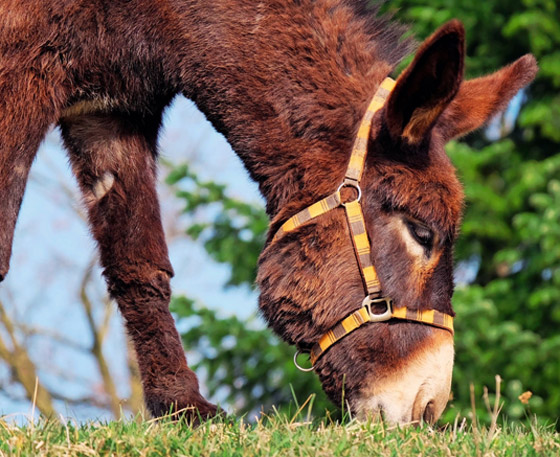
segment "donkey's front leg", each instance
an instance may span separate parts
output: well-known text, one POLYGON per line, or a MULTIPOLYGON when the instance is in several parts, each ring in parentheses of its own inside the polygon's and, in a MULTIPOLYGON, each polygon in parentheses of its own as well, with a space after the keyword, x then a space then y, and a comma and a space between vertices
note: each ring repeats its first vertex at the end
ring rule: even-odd
POLYGON ((156 192, 155 147, 159 118, 148 120, 113 114, 83 114, 78 117, 62 119, 61 124, 64 139, 69 150, 73 170, 77 177, 88 209, 90 222, 94 236, 99 244, 102 265, 111 295, 117 302, 136 350, 147 406, 153 415, 161 416, 173 411, 186 410, 195 422, 199 415, 204 418, 216 414, 216 408, 201 396, 196 375, 188 368, 178 332, 168 308, 170 297, 170 278, 173 273, 169 259, 160 217, 160 210, 156 192))

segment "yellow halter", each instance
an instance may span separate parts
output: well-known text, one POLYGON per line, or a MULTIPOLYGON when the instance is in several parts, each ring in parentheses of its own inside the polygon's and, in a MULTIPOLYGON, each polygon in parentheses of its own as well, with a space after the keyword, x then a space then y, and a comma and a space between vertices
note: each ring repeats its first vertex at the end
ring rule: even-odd
POLYGON ((335 192, 294 215, 280 227, 273 238, 272 244, 285 233, 290 232, 311 220, 342 205, 345 210, 356 257, 363 281, 366 294, 361 307, 341 321, 324 335, 315 343, 310 352, 311 368, 306 369, 297 365, 297 356, 304 351, 298 350, 294 358, 295 365, 303 371, 311 371, 319 358, 336 342, 366 323, 386 321, 393 318, 414 321, 445 329, 454 333, 452 316, 436 310, 411 310, 405 307, 393 308, 391 298, 383 297, 379 280, 371 259, 371 249, 360 202, 361 196, 360 182, 363 171, 373 116, 382 107, 395 85, 395 81, 387 77, 378 88, 362 120, 354 145, 344 180, 335 192), (341 198, 341 190, 346 187, 355 189, 356 199, 344 203, 341 198), (385 304, 387 310, 380 314, 373 314, 371 305, 385 304))

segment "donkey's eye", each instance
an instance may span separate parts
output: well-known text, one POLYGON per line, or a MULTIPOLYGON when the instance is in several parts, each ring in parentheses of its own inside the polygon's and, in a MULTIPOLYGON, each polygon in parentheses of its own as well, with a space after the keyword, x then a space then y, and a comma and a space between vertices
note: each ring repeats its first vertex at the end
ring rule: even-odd
POLYGON ((423 225, 410 221, 406 221, 407 227, 410 233, 417 242, 424 247, 428 249, 431 249, 433 245, 434 235, 430 229, 423 225))

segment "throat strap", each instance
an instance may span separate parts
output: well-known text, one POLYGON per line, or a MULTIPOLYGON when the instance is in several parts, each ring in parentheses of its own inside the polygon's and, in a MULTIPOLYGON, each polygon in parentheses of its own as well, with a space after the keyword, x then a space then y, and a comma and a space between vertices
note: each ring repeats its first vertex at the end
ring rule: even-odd
POLYGON ((286 221, 278 230, 275 234, 272 241, 273 242, 280 238, 283 234, 290 232, 303 225, 312 219, 324 214, 331 210, 341 206, 340 190, 337 190, 336 192, 328 196, 308 207, 299 212, 286 221))

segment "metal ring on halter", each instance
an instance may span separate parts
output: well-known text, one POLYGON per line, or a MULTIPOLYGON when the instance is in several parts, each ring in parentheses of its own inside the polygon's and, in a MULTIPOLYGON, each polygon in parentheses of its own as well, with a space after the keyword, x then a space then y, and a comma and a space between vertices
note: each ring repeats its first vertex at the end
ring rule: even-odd
POLYGON ((372 299, 368 296, 366 296, 363 301, 362 306, 367 307, 370 316, 371 322, 381 322, 386 321, 392 318, 392 302, 391 298, 385 297, 378 298, 376 299, 372 299), (385 303, 386 309, 384 313, 379 314, 375 314, 372 312, 371 305, 377 303, 385 303))
POLYGON ((344 206, 352 202, 358 202, 360 201, 362 196, 362 192, 358 182, 347 179, 345 179, 340 185, 337 190, 337 193, 340 197, 340 191, 345 187, 350 187, 356 190, 357 192, 357 198, 353 200, 351 200, 347 202, 342 202, 342 199, 340 203, 344 206))
POLYGON ((298 349, 294 355, 294 359, 293 359, 295 367, 298 369, 303 372, 309 372, 314 370, 314 367, 312 366, 309 368, 305 368, 300 366, 297 361, 297 357, 301 354, 304 354, 309 352, 305 352, 298 349))

